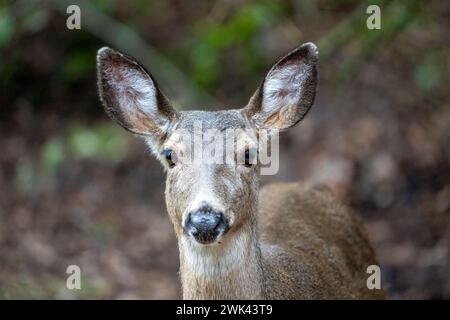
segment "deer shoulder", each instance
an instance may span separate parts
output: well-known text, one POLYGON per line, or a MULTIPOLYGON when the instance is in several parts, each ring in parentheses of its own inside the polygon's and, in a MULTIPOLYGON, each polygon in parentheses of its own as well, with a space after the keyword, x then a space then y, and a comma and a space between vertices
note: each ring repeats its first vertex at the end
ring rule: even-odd
POLYGON ((377 264, 374 252, 369 242, 365 228, 359 216, 347 207, 342 204, 327 189, 311 187, 301 183, 273 183, 261 189, 259 202, 260 219, 261 247, 267 281, 267 295, 275 298, 285 295, 285 298, 304 298, 308 299, 340 297, 345 298, 380 298, 384 295, 378 290, 368 290, 366 283, 367 275, 366 270, 369 265, 377 264), (279 290, 277 284, 281 282, 291 284, 279 290), (287 292, 286 287, 292 288, 287 292))

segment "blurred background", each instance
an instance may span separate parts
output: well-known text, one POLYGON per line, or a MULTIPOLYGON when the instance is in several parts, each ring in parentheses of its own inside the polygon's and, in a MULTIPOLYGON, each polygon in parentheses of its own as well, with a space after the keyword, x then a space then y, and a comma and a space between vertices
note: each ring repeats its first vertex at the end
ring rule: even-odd
POLYGON ((219 109, 245 105, 272 63, 286 52, 304 42, 312 41, 319 45, 320 56, 320 84, 315 106, 299 125, 282 135, 280 172, 277 176, 263 177, 263 182, 300 180, 327 184, 341 200, 359 211, 365 221, 381 265, 383 286, 391 299, 450 299, 450 90, 450 5, 448 1, 355 1, 351 0, 283 1, 183 1, 179 0, 159 1, 49 1, 0 1, 0 298, 181 298, 178 277, 178 253, 172 228, 165 211, 163 169, 148 153, 143 143, 120 128, 104 114, 97 96, 95 65, 95 53, 101 46, 108 45, 134 56, 151 71, 162 89, 178 109, 219 109), (82 290, 66 290, 66 267, 72 264, 81 266, 82 290), (77 3, 81 10, 81 30, 66 29, 67 6, 77 3), (381 30, 368 30, 366 9, 371 3, 381 6, 381 30))

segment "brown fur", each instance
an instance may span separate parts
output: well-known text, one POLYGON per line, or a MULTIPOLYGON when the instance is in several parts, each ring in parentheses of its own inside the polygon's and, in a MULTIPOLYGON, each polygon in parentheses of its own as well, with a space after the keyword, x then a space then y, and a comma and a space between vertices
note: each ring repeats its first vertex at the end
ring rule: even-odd
MULTIPOLYGON (((268 283, 277 283, 280 266, 285 266, 283 274, 287 283, 281 290, 268 293, 273 298, 280 297, 305 299, 318 298, 380 298, 384 296, 381 290, 368 290, 366 284, 367 275, 366 270, 369 265, 377 264, 374 252, 368 240, 366 232, 361 220, 355 213, 341 204, 329 192, 316 190, 299 183, 276 183, 262 189, 260 206, 261 242, 274 244, 282 248, 284 252, 268 253, 271 258, 264 261, 267 273, 268 283), (293 264, 280 263, 284 259, 292 259, 297 262, 293 264), (288 274, 298 275, 295 279, 287 277, 288 274), (287 286, 292 290, 286 290, 287 286)), ((278 286, 268 285, 273 289, 278 286)))

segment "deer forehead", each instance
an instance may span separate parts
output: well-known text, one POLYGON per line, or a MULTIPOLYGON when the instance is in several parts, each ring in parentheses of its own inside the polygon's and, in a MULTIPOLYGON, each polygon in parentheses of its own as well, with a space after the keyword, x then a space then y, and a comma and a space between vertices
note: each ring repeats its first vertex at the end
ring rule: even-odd
MULTIPOLYGON (((225 136, 228 132, 232 133, 235 140, 241 139, 245 139, 248 144, 254 144, 254 135, 252 133, 254 128, 240 110, 223 110, 221 111, 186 111, 180 112, 177 122, 173 127, 166 141, 165 145, 169 147, 181 147, 182 139, 179 139, 185 134, 199 134, 203 136, 208 133, 212 135, 218 134, 225 136)), ((185 149, 187 146, 183 146, 185 149)))
POLYGON ((250 125, 248 121, 245 117, 240 110, 223 110, 219 111, 188 111, 180 112, 180 116, 176 128, 192 130, 196 124, 201 123, 204 130, 208 129, 212 129, 223 130, 230 128, 244 128, 250 125))

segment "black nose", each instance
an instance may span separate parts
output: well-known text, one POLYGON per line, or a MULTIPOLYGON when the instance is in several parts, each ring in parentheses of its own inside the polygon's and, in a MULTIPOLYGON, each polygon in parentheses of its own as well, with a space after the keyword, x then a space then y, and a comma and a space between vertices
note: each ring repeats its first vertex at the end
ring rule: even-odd
POLYGON ((189 213, 186 218, 185 227, 185 232, 190 235, 194 237, 197 241, 203 244, 206 244, 214 242, 218 236, 223 234, 227 231, 228 227, 228 223, 223 213, 214 211, 213 209, 208 206, 203 206, 200 210, 193 212, 189 213))

